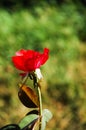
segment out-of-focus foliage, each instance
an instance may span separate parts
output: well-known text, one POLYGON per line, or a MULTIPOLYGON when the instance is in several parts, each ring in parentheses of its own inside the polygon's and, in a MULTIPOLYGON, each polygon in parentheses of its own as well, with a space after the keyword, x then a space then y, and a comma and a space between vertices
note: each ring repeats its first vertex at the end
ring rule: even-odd
POLYGON ((17 91, 18 87, 17 84, 20 80, 17 70, 13 66, 11 62, 11 58, 15 53, 17 51, 22 48, 27 49, 33 49, 37 50, 42 51, 44 47, 50 48, 50 57, 48 62, 42 67, 41 67, 43 75, 46 80, 48 85, 44 88, 42 88, 44 107, 50 108, 53 113, 53 118, 47 128, 49 130, 74 130, 79 129, 77 130, 82 130, 86 129, 86 117, 85 115, 86 111, 85 106, 86 108, 86 102, 85 91, 86 89, 85 76, 86 53, 85 44, 82 44, 83 39, 85 42, 86 22, 86 12, 83 5, 81 10, 80 8, 74 4, 64 4, 60 6, 51 6, 47 4, 43 4, 43 6, 37 6, 29 9, 25 9, 15 10, 18 6, 13 9, 12 7, 12 12, 6 10, 1 8, 0 11, 0 123, 0 127, 8 123, 16 123, 24 116, 24 110, 26 113, 26 108, 22 106, 17 96, 17 91))

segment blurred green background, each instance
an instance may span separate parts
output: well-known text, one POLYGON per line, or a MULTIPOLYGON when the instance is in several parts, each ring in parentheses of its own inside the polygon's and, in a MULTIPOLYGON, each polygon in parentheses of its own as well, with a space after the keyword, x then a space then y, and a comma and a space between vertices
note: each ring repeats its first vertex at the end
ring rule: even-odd
POLYGON ((18 88, 17 84, 21 81, 18 70, 15 69, 11 61, 11 57, 16 54, 14 53, 21 49, 33 49, 38 51, 42 51, 46 47, 50 49, 50 57, 46 64, 43 66, 41 68, 43 74, 47 85, 42 89, 43 103, 43 107, 51 110, 53 114, 53 118, 47 125, 46 130, 86 130, 86 0, 20 0, 1 0, 0 3, 0 127, 5 125, 9 123, 18 123, 25 114, 27 113, 28 109, 22 105, 18 98, 17 94, 18 92, 18 88))

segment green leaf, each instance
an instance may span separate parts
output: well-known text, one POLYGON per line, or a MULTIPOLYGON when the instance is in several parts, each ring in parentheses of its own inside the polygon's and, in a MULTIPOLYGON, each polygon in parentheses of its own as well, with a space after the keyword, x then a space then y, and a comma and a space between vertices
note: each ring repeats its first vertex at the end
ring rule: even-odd
POLYGON ((47 122, 52 118, 52 114, 48 109, 44 109, 43 111, 43 115, 45 119, 46 123, 47 122))
POLYGON ((34 92, 31 88, 24 85, 20 87, 18 94, 18 96, 20 100, 23 104, 25 106, 29 108, 35 108, 39 107, 39 104, 38 97, 35 91, 34 92))
POLYGON ((43 114, 42 119, 42 129, 40 130, 44 130, 46 126, 46 124, 52 117, 52 113, 47 109, 45 109, 44 108, 43 112, 42 116, 43 114))
POLYGON ((0 129, 1 130, 20 130, 20 127, 18 125, 14 124, 10 124, 5 126, 1 128, 0 129))
POLYGON ((19 125, 22 130, 26 127, 30 126, 30 127, 34 125, 32 124, 35 124, 39 117, 37 114, 31 114, 26 116, 20 121, 19 125))
POLYGON ((36 114, 37 116, 39 112, 37 111, 39 110, 33 110, 29 112, 26 114, 26 116, 32 114, 36 114))

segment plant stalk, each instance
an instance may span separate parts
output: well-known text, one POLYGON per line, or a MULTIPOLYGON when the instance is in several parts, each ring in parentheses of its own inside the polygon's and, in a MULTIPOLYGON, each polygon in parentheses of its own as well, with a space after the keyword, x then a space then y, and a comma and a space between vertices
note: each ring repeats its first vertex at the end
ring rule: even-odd
POLYGON ((42 101, 41 94, 41 90, 39 86, 38 87, 38 92, 39 104, 39 114, 40 118, 39 123, 39 130, 43 129, 42 128, 42 101))

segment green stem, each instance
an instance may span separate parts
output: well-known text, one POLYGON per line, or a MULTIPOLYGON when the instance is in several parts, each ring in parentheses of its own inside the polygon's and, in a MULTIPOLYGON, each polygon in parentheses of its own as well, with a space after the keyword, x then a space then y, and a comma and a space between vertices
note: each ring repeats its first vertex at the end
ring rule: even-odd
POLYGON ((28 73, 22 81, 22 86, 25 84, 28 78, 28 73))
POLYGON ((42 104, 41 91, 39 85, 38 87, 38 92, 39 104, 39 114, 40 118, 39 123, 39 130, 41 130, 42 124, 42 104))

